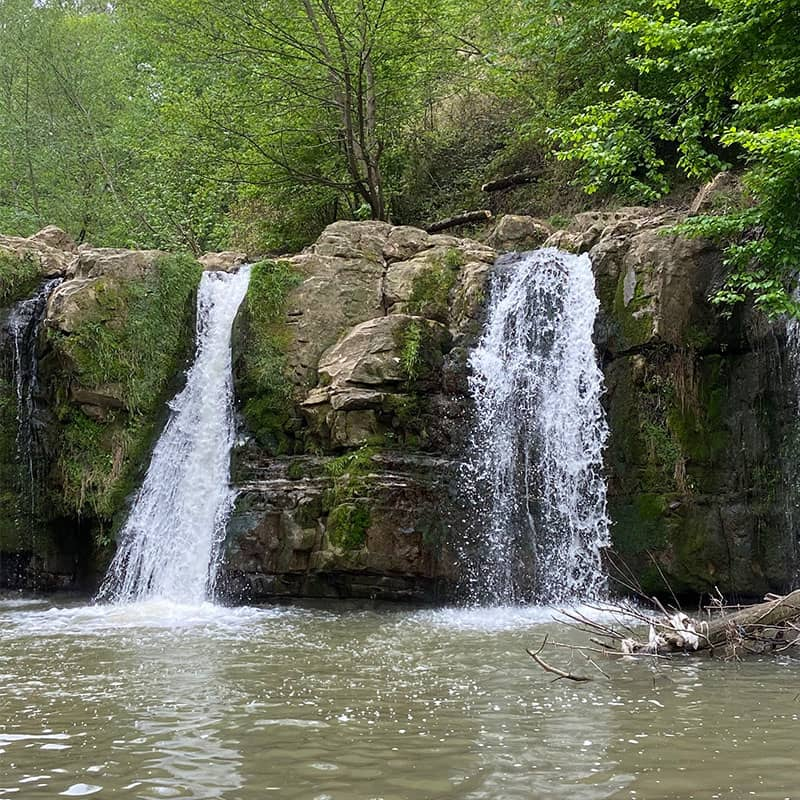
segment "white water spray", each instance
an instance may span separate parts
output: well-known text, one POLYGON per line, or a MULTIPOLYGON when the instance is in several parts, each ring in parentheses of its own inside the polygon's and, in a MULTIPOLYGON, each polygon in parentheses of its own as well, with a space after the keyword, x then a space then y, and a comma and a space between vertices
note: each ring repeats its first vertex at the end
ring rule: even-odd
POLYGON ((550 603, 602 597, 607 586, 601 565, 601 549, 609 544, 609 522, 606 512, 606 487, 602 472, 602 452, 609 432, 600 401, 604 385, 591 338, 598 306, 590 259, 546 248, 500 264, 492 279, 488 318, 482 338, 470 358, 470 388, 476 409, 476 422, 471 444, 470 479, 474 487, 477 522, 487 546, 471 579, 474 599, 501 604, 531 600, 550 603))
POLYGON ((230 452, 235 439, 231 353, 232 324, 249 285, 250 267, 243 267, 236 273, 204 272, 198 291, 195 361, 187 376, 185 388, 170 403, 172 413, 152 455, 150 466, 119 539, 119 546, 100 591, 99 598, 124 603, 157 598, 195 606, 207 599, 213 582, 227 518, 235 496, 229 485, 230 452))

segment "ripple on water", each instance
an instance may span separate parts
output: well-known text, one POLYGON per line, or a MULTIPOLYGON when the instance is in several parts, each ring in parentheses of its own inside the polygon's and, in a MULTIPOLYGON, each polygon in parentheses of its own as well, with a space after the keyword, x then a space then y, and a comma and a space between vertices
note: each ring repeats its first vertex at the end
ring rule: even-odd
MULTIPOLYGON (((466 609, 320 612, 301 609, 187 608, 151 603, 136 607, 97 606, 8 608, 0 612, 0 751, 0 797, 46 798, 96 785, 98 797, 212 797, 228 800, 256 800, 268 796, 299 800, 326 795, 336 800, 447 798, 451 800, 530 800, 535 797, 567 797, 588 800, 619 797, 710 797, 736 783, 741 795, 763 800, 792 795, 779 789, 795 780, 800 678, 795 662, 727 664, 687 659, 656 665, 613 662, 603 666, 610 676, 587 684, 557 683, 532 665, 524 650, 548 635, 576 643, 583 635, 553 623, 554 608, 466 609)), ((568 666, 570 653, 552 652, 553 664, 568 666)))

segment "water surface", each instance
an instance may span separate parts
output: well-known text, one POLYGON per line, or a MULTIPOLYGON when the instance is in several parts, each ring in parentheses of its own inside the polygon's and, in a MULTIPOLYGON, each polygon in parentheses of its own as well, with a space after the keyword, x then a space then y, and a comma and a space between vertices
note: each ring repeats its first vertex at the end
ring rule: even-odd
MULTIPOLYGON (((156 601, 127 607, 53 606, 46 602, 0 599, 0 798, 94 797, 352 800, 446 798, 500 800, 544 798, 800 798, 797 742, 800 738, 800 671, 790 659, 730 665, 682 658, 654 669, 643 663, 603 664, 610 677, 583 684, 559 681, 535 667, 525 652, 548 632, 562 640, 583 638, 554 624, 546 609, 325 611, 297 608, 189 608, 156 601)), ((549 659, 565 667, 569 657, 558 653, 549 659)))

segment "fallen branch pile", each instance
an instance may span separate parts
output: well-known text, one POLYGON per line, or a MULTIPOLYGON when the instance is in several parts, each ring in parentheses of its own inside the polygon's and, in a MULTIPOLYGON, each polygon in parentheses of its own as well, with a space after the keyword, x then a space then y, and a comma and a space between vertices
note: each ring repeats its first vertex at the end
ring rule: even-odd
POLYGON ((549 641, 547 636, 537 651, 527 650, 532 659, 544 670, 556 675, 556 680, 565 679, 582 682, 593 679, 554 667, 541 656, 545 648, 568 649, 574 654, 580 654, 593 668, 605 675, 595 660, 598 656, 608 659, 668 658, 677 653, 736 659, 748 654, 782 653, 794 649, 800 656, 800 588, 784 596, 768 595, 763 603, 733 608, 725 606, 720 598, 702 612, 699 618, 692 618, 678 609, 668 610, 655 599, 660 614, 650 614, 631 605, 599 606, 594 609, 603 612, 601 622, 576 609, 561 611, 563 624, 589 635, 589 644, 585 646, 549 641))

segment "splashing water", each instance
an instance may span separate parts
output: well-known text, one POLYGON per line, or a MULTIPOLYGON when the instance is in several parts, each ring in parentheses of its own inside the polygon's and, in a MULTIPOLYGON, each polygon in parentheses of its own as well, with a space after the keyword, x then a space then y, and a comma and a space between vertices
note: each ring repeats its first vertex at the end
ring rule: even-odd
POLYGON ((546 248, 500 263, 492 279, 488 317, 482 338, 470 358, 470 388, 476 411, 468 475, 484 550, 470 578, 472 596, 481 602, 512 603, 527 600, 550 603, 601 598, 607 586, 601 565, 601 549, 609 544, 609 522, 606 512, 606 488, 602 473, 602 451, 609 433, 600 401, 604 386, 592 339, 598 305, 590 259, 546 248))
POLYGON ((195 362, 188 373, 185 387, 170 403, 172 413, 152 455, 150 466, 119 539, 120 544, 99 594, 100 599, 124 603, 156 599, 197 606, 208 597, 215 573, 225 526, 235 495, 229 485, 230 451, 235 439, 231 353, 232 324, 249 285, 250 267, 243 267, 236 273, 204 272, 198 292, 195 362))

